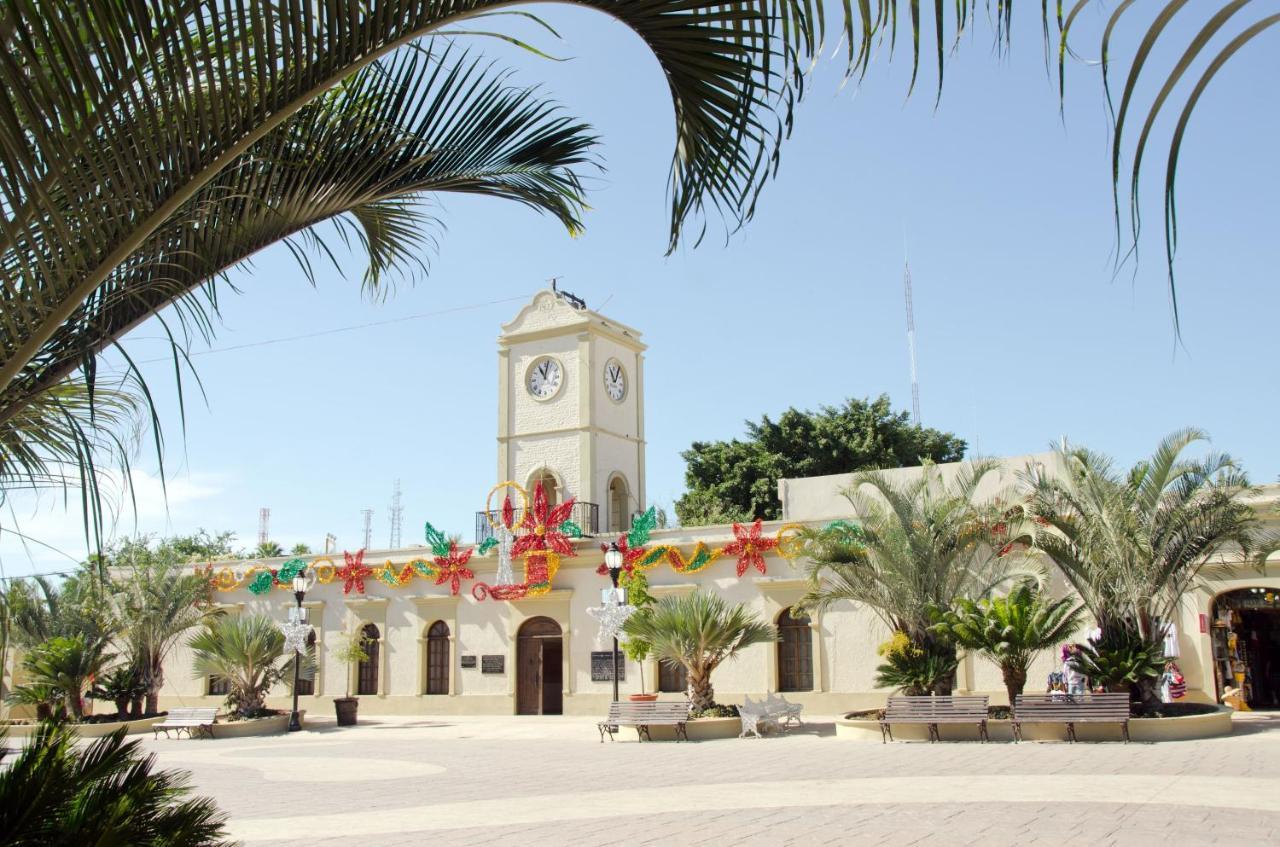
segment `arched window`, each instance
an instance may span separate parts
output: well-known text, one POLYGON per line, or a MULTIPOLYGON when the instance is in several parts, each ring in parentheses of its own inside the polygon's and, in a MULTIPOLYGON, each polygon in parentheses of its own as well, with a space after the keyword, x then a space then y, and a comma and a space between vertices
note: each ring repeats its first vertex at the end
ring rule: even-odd
POLYGON ((379 670, 380 634, 376 625, 371 623, 365 625, 362 630, 362 647, 368 658, 360 662, 357 669, 357 695, 377 695, 379 691, 379 670))
POLYGON ((435 621, 427 630, 426 671, 426 695, 445 695, 449 693, 450 648, 449 639, 449 626, 443 621, 435 621))
POLYGON ((802 615, 793 615, 791 608, 782 611, 777 620, 779 639, 777 646, 778 668, 778 690, 783 692, 813 691, 812 645, 812 636, 809 617, 802 615))
POLYGON ((686 668, 681 664, 672 665, 665 662, 659 662, 658 683, 659 692, 682 693, 687 693, 688 685, 686 668))
POLYGON ((554 506, 560 502, 560 493, 556 478, 548 469, 542 469, 534 474, 530 481, 528 489, 531 499, 538 484, 542 485, 548 504, 554 506))
POLYGON ((623 477, 616 474, 609 483, 608 494, 608 523, 610 532, 621 532, 628 529, 628 495, 626 483, 623 477))
POLYGON ((314 695, 315 691, 316 655, 315 651, 317 640, 316 632, 313 628, 307 639, 307 644, 312 666, 310 670, 306 672, 304 664, 304 674, 299 680, 297 687, 298 695, 314 695))

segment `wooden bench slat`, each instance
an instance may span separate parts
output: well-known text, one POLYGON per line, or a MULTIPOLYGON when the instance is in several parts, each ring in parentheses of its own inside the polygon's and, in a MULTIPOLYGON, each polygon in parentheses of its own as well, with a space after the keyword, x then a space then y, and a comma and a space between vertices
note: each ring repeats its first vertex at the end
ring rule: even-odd
POLYGON ((1126 692, 1107 692, 1070 695, 1053 694, 1019 695, 1015 700, 1013 727, 1016 741, 1020 736, 1020 726, 1024 723, 1065 723, 1070 741, 1076 741, 1074 725, 1078 723, 1120 723, 1126 743, 1129 739, 1130 701, 1126 692))
POLYGON ((939 740, 938 724, 976 724, 981 740, 987 741, 988 697, 977 695, 921 696, 900 696, 890 696, 880 722, 884 742, 892 738, 891 725, 895 723, 924 724, 928 726, 930 742, 939 740))

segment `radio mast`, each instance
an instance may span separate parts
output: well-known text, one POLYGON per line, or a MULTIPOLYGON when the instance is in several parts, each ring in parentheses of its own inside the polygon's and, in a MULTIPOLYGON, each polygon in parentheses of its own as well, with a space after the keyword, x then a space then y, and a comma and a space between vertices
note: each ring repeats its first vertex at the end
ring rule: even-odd
POLYGON ((904 262, 904 290, 911 380, 913 420, 918 428, 921 424, 917 367, 915 333, 913 310, 912 283, 909 264, 904 262))

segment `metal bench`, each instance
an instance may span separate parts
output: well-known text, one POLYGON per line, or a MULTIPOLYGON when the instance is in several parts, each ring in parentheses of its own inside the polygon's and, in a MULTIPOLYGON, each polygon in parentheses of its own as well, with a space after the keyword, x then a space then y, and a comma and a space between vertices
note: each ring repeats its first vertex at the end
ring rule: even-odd
POLYGON ((168 739, 170 730, 174 731, 176 736, 180 737, 182 731, 186 731, 189 738, 193 737, 193 730, 198 734, 206 734, 212 738, 212 725, 214 724, 217 708, 172 708, 168 713, 164 721, 157 723, 152 726, 154 738, 158 738, 159 732, 163 731, 168 739))
POLYGON ((636 728, 639 740, 652 740, 649 727, 663 725, 675 727, 677 740, 687 740, 686 725, 690 709, 688 702, 622 702, 616 701, 611 703, 607 718, 598 724, 602 744, 606 733, 612 742, 614 734, 620 726, 631 726, 636 728))
POLYGON ((987 741, 988 697, 982 696, 965 695, 961 696, 894 696, 889 698, 885 711, 879 722, 882 733, 882 743, 893 739, 891 725, 895 723, 902 724, 927 724, 930 743, 940 740, 938 725, 943 723, 954 724, 976 724, 982 741, 987 741))
POLYGON ((803 710, 803 705, 791 703, 779 694, 769 693, 766 697, 764 704, 769 713, 777 718, 781 726, 786 726, 793 722, 798 725, 804 726, 800 716, 803 710))
POLYGON ((1124 741, 1129 743, 1130 696, 1127 692, 1111 693, 1091 693, 1070 695, 1060 692, 1045 694, 1017 695, 1012 725, 1015 742, 1021 740, 1021 725, 1025 723, 1065 723, 1069 741, 1076 742, 1075 724, 1080 723, 1117 723, 1121 725, 1124 741))

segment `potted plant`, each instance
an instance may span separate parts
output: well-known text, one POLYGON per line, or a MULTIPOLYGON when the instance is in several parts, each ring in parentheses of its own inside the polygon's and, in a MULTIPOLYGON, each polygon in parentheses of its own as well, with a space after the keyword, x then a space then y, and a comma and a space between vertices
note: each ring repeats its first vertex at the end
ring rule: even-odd
MULTIPOLYGON (((640 677, 640 692, 629 695, 629 699, 634 702, 650 702, 658 700, 658 693, 647 693, 644 678, 644 663, 652 651, 652 643, 643 638, 632 636, 623 642, 622 649, 626 657, 638 665, 640 677)), ((637 609, 633 616, 648 614, 648 610, 656 599, 648 592, 647 577, 641 570, 634 569, 629 572, 624 571, 619 582, 627 591, 627 601, 637 609)))
POLYGON ((345 641, 334 656, 346 666, 346 693, 344 697, 334 699, 337 724, 341 726, 356 725, 358 718, 358 699, 351 694, 351 665, 366 661, 370 658, 364 649, 364 636, 357 632, 346 636, 345 641))

